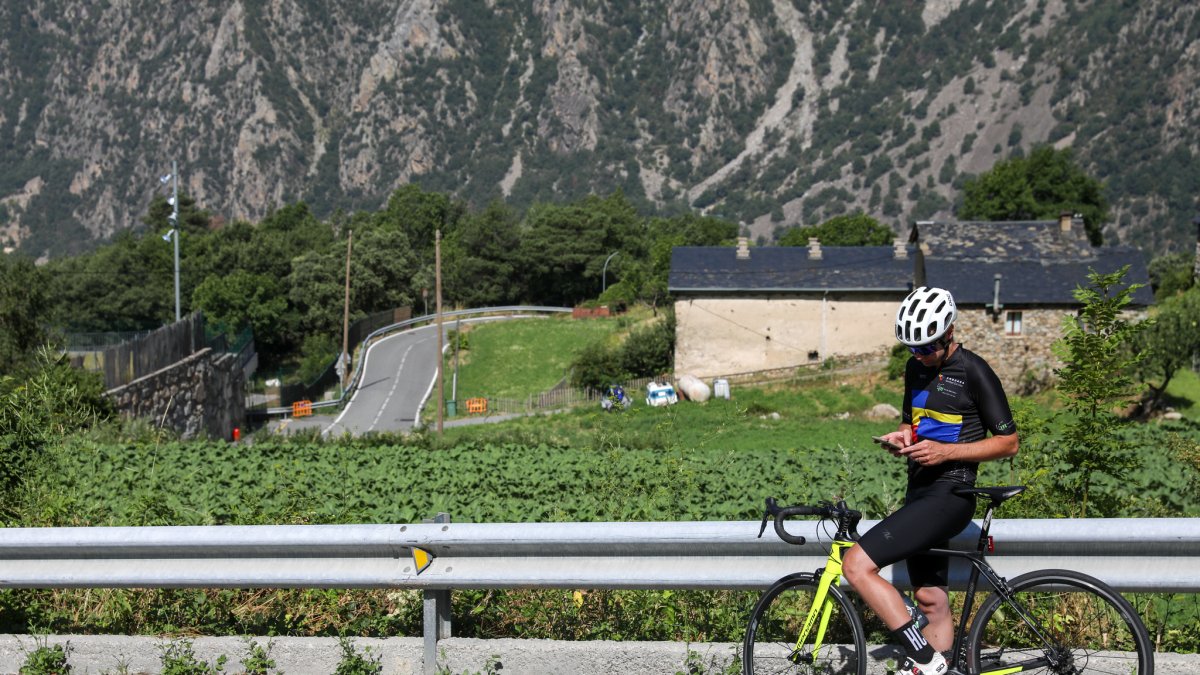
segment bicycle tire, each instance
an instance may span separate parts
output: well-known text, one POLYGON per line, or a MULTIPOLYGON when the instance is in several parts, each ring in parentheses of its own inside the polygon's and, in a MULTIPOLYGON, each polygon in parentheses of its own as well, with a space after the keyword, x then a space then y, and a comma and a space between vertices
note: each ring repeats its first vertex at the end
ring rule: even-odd
POLYGON ((866 639, 859 613, 844 593, 834 585, 830 587, 828 596, 833 606, 822 645, 815 655, 811 641, 796 649, 798 636, 811 607, 819 581, 813 574, 796 574, 782 578, 760 596, 750 617, 743 643, 742 666, 744 675, 782 674, 865 675, 867 664, 866 639))
POLYGON ((1015 600, 1031 614, 1049 639, 1049 645, 1035 635, 1005 600, 994 592, 982 603, 970 630, 966 652, 969 673, 981 675, 991 672, 1016 672, 1011 669, 1016 663, 1051 656, 1058 660, 1057 664, 1019 670, 1026 673, 1106 675, 1110 673, 1152 675, 1154 649, 1145 627, 1132 605, 1104 582, 1088 575, 1068 570, 1051 569, 1031 572, 1016 577, 1009 583, 1015 600))

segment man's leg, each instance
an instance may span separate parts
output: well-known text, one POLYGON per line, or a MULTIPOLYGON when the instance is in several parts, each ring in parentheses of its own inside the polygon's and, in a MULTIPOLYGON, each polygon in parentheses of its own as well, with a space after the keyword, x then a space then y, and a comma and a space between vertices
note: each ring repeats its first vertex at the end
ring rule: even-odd
POLYGON ((879 574, 880 569, 861 546, 855 546, 846 553, 843 562, 843 572, 847 580, 869 606, 890 630, 898 629, 907 623, 911 618, 898 590, 879 574))
POLYGON ((914 593, 918 606, 928 619, 928 624, 922 631, 930 644, 937 650, 941 652, 946 652, 952 648, 954 627, 949 604, 947 589, 940 587, 925 586, 917 588, 914 593))

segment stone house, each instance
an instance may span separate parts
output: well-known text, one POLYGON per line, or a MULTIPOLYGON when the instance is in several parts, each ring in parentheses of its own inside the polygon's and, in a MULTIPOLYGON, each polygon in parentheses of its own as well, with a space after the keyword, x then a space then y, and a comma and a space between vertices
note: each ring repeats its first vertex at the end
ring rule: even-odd
MULTIPOLYGON (((1129 264, 1126 282, 1148 284, 1148 273, 1140 251, 1131 247, 1092 247, 1080 221, 1067 214, 1058 220, 1007 222, 918 222, 912 227, 908 241, 897 239, 891 247, 823 247, 814 239, 806 247, 749 247, 743 238, 737 247, 678 247, 673 250, 668 286, 676 301, 676 373, 707 377, 802 366, 833 357, 888 351, 894 344, 894 316, 899 303, 914 286, 929 285, 950 289, 959 307, 956 337, 991 363, 1009 391, 1020 393, 1045 387, 1057 363, 1050 346, 1061 336, 1062 319, 1080 309, 1072 291, 1087 283, 1088 270, 1109 273, 1129 264)), ((1134 292, 1134 310, 1143 310, 1154 301, 1148 285, 1134 292)))
POLYGON ((1050 347, 1060 336, 1063 317, 1077 314, 1080 305, 1072 295, 1077 286, 1086 286, 1089 270, 1109 274, 1129 264, 1125 282, 1148 284, 1133 293, 1133 310, 1143 310, 1154 302, 1142 253, 1133 247, 1094 247, 1089 244, 1082 221, 1066 213, 1056 221, 988 222, 917 222, 912 228, 908 242, 915 246, 914 284, 944 287, 953 293, 958 307, 956 338, 988 361, 1010 392, 1025 393, 1046 387, 1058 362, 1050 347))
POLYGON ((675 373, 706 377, 794 367, 820 362, 829 357, 887 351, 894 344, 893 326, 896 306, 910 291, 914 274, 912 250, 900 238, 890 247, 823 247, 813 238, 807 247, 750 247, 743 237, 737 247, 676 247, 672 252, 668 287, 675 300, 676 332, 675 373))

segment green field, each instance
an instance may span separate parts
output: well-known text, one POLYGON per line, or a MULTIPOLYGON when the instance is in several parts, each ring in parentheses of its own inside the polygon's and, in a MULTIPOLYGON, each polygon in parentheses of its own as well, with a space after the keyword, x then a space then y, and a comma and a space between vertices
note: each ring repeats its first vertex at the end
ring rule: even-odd
MULTIPOLYGON (((597 341, 611 338, 631 322, 627 317, 575 320, 563 315, 545 318, 512 320, 461 325, 467 347, 459 352, 457 398, 460 402, 473 397, 519 399, 551 389, 566 376, 570 363, 582 347, 597 341)), ((445 364, 447 376, 455 372, 454 342, 451 338, 445 364)))

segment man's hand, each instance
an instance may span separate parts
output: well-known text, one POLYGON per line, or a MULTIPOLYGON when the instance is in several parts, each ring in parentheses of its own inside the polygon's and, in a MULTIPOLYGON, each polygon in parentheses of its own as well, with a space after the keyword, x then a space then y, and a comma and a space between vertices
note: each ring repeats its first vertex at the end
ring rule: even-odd
POLYGON ((921 466, 935 466, 951 459, 952 445, 929 440, 923 440, 906 447, 901 451, 901 455, 912 459, 921 466))
POLYGON ((909 434, 902 431, 895 431, 880 437, 885 441, 894 445, 900 448, 899 450, 893 450, 888 446, 884 446, 893 456, 900 457, 904 457, 904 448, 911 442, 909 434))

